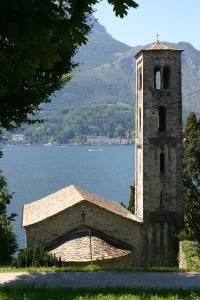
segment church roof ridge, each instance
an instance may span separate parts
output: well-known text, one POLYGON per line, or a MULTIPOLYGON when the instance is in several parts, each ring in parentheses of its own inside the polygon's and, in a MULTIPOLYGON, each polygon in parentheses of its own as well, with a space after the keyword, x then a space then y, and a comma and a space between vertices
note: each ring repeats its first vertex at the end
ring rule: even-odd
POLYGON ((139 50, 135 55, 136 58, 141 52, 146 51, 161 51, 165 50, 166 52, 166 50, 171 51, 177 51, 181 52, 185 50, 169 46, 166 44, 159 42, 154 42, 156 43, 152 43, 146 47, 139 50))
POLYGON ((111 212, 134 221, 141 222, 140 218, 136 216, 131 213, 119 203, 114 201, 108 200, 98 195, 87 191, 81 188, 74 185, 70 185, 38 200, 24 205, 23 212, 23 217, 22 226, 25 227, 42 221, 65 210, 66 209, 71 207, 83 201, 89 202, 111 212))

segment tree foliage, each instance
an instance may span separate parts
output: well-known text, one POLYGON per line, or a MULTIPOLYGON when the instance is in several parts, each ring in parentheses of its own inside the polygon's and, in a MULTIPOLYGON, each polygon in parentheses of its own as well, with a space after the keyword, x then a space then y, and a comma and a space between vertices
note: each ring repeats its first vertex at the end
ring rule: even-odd
POLYGON ((186 126, 184 133, 184 204, 185 214, 184 218, 185 224, 185 229, 187 237, 200 242, 200 118, 198 121, 195 113, 190 113, 187 121, 186 126))
POLYGON ((55 254, 48 253, 43 246, 39 245, 40 246, 33 247, 29 247, 20 251, 17 259, 13 259, 12 266, 17 268, 36 267, 53 267, 53 266, 57 267, 61 267, 62 265, 61 259, 56 257, 55 254))
POLYGON ((7 184, 5 179, 1 173, 0 176, 0 262, 3 262, 8 261, 17 249, 16 237, 14 232, 12 226, 11 222, 14 220, 15 214, 11 214, 10 216, 7 216, 6 211, 6 205, 8 205, 9 204, 12 197, 12 195, 8 193, 7 188, 7 184))
POLYGON ((130 186, 130 195, 129 200, 128 209, 131 213, 135 214, 135 185, 136 184, 130 186))
POLYGON ((86 140, 86 136, 93 135, 100 135, 107 136, 111 138, 116 137, 131 137, 133 130, 133 109, 131 106, 123 105, 103 105, 105 104, 98 105, 92 104, 94 105, 81 106, 71 112, 65 113, 54 113, 49 117, 48 122, 44 122, 43 124, 36 124, 31 126, 27 126, 23 132, 31 143, 41 143, 54 142, 58 143, 85 142, 86 140))
MULTIPOLYGON (((89 20, 94 10, 94 5, 98 3, 98 0, 60 0, 56 1, 52 0, 2 0, 0 14, 0 67, 1 71, 0 80, 0 127, 7 129, 20 126, 24 122, 30 123, 34 120, 30 116, 35 114, 41 103, 49 101, 49 96, 55 91, 61 88, 70 78, 69 74, 75 66, 73 58, 79 47, 87 42, 87 36, 91 29, 92 25, 89 20)), ((108 0, 117 16, 123 17, 131 6, 135 8, 138 6, 133 0, 108 0)))

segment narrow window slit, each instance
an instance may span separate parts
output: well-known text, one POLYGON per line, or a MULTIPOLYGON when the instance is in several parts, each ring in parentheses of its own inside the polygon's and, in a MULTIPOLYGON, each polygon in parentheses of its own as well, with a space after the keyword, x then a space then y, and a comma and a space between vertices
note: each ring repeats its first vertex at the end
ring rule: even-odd
POLYGON ((162 174, 165 170, 165 154, 164 153, 160 153, 160 171, 162 174))
POLYGON ((138 89, 141 90, 142 88, 142 70, 143 69, 139 68, 138 75, 138 89))
POLYGON ((160 192, 160 207, 163 207, 163 192, 160 192))
POLYGON ((159 106, 159 127, 158 125, 159 130, 164 131, 166 130, 166 108, 163 106, 159 106))
POLYGON ((141 130, 141 108, 139 108, 139 133, 141 130))
POLYGON ((168 67, 164 67, 163 70, 163 87, 164 89, 168 89, 170 84, 170 68, 168 67))

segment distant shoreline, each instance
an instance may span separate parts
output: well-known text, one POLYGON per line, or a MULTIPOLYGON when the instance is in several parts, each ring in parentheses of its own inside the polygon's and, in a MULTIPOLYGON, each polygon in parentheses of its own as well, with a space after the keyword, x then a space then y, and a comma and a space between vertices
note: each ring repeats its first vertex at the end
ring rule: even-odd
POLYGON ((77 143, 65 144, 34 144, 18 143, 19 144, 13 143, 8 144, 10 143, 6 144, 0 144, 0 147, 7 146, 28 146, 26 147, 31 146, 42 146, 46 147, 55 146, 61 146, 59 147, 66 146, 84 146, 93 147, 110 146, 128 146, 133 145, 136 143, 128 144, 83 144, 79 143, 75 144, 77 143))

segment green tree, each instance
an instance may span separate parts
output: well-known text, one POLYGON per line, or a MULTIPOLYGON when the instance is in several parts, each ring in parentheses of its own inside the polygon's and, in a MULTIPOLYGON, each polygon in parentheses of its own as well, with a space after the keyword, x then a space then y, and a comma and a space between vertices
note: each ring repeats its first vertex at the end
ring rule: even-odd
MULTIPOLYGON (((56 1, 52 0, 1 0, 0 21, 0 67, 2 71, 0 77, 0 101, 1 105, 0 114, 0 128, 10 129, 19 126, 23 123, 34 123, 33 117, 38 110, 41 103, 49 102, 49 96, 55 91, 60 89, 71 77, 69 74, 75 66, 73 58, 79 47, 87 42, 87 36, 91 29, 92 25, 91 17, 98 0, 60 0, 56 1)), ((116 16, 124 17, 130 7, 135 8, 138 6, 134 0, 108 0, 108 3, 112 5, 116 16)))
POLYGON ((126 133, 126 131, 124 127, 120 124, 119 125, 115 127, 115 135, 118 137, 125 137, 126 133))
POLYGON ((130 194, 128 208, 129 211, 134 214, 135 212, 135 185, 136 184, 130 186, 130 194))
POLYGON ((197 120, 195 113, 190 113, 187 121, 186 126, 184 133, 184 211, 185 209, 184 216, 185 232, 187 237, 200 242, 200 120, 197 120))
POLYGON ((61 132, 58 137, 58 142, 61 143, 68 143, 70 139, 73 139, 75 135, 73 130, 68 128, 67 128, 61 132))
POLYGON ((9 204, 12 197, 12 195, 8 193, 7 188, 7 184, 5 179, 1 173, 0 175, 0 262, 4 262, 10 260, 12 255, 17 249, 16 237, 14 232, 12 228, 11 222, 14 220, 15 214, 11 214, 10 216, 7 216, 6 209, 6 205, 8 205, 9 204))

